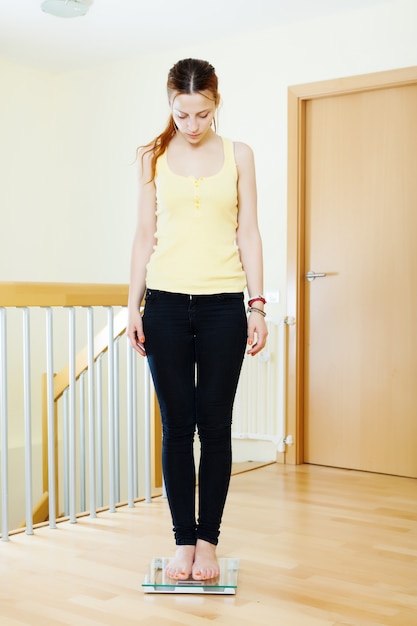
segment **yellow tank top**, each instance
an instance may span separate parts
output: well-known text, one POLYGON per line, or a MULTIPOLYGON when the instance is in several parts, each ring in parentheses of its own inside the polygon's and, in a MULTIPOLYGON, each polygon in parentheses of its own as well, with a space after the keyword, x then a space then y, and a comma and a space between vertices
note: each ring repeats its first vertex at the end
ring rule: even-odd
POLYGON ((234 155, 233 143, 223 138, 224 162, 220 171, 214 175, 197 179, 174 174, 169 168, 166 152, 158 158, 155 179, 157 206, 156 210, 157 222, 156 237, 157 241, 147 267, 146 284, 148 288, 172 292, 199 295, 239 292, 243 291, 246 285, 246 279, 236 242, 236 235, 238 211, 237 186, 238 175, 234 155))

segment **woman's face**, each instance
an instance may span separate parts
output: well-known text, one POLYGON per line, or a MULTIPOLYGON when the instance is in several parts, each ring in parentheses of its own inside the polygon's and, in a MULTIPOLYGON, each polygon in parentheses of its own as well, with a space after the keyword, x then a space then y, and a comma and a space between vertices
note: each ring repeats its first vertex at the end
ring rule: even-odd
POLYGON ((172 98, 171 107, 173 118, 178 130, 190 144, 199 144, 210 130, 211 125, 217 106, 210 91, 204 91, 192 94, 178 94, 172 98))

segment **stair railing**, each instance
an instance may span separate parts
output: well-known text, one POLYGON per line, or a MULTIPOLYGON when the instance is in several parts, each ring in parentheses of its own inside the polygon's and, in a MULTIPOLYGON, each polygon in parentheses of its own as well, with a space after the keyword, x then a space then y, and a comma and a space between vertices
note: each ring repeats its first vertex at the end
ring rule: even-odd
MULTIPOLYGON (((9 420, 24 417, 24 456, 19 465, 24 465, 25 519, 23 525, 27 534, 33 534, 34 525, 48 521, 50 527, 55 529, 57 520, 66 518, 75 523, 78 515, 88 513, 94 517, 99 509, 108 508, 113 512, 120 503, 132 506, 137 499, 149 499, 159 494, 162 481, 160 465, 160 420, 145 361, 137 356, 126 341, 121 341, 126 329, 127 285, 113 285, 23 283, 0 283, 0 452, 1 522, 2 540, 6 540, 16 527, 15 522, 9 524, 10 485, 13 479, 13 498, 16 491, 17 476, 9 477, 9 420), (41 419, 42 441, 42 487, 35 508, 33 502, 34 469, 39 470, 33 458, 33 427, 39 431, 39 415, 41 419), (16 365, 16 345, 10 353, 11 338, 8 334, 8 320, 16 326, 15 313, 23 315, 22 362, 16 365), (34 358, 34 311, 43 312, 45 319, 45 343, 42 356, 37 353, 34 358), (66 341, 54 327, 57 310, 68 317, 66 341), (86 315, 86 328, 82 329, 88 343, 77 351, 80 312, 86 315), (120 352, 122 345, 126 356, 123 374, 124 405, 120 396, 120 352), (95 336, 94 331, 97 310, 108 317, 105 326, 95 336), (38 376, 42 379, 41 410, 33 396, 38 376), (59 361, 66 363, 57 374, 54 366, 59 361), (144 496, 140 494, 138 474, 144 484, 144 496), (107 440, 107 452, 103 448, 103 438, 107 440), (103 372, 103 361, 107 359, 107 369, 103 372), (122 430, 125 435, 124 442, 119 441, 122 430), (138 438, 142 449, 138 459, 138 438), (103 497, 103 484, 108 497, 103 497), (107 415, 103 421, 103 409, 107 415)), ((35 335, 39 334, 39 323, 35 335)))

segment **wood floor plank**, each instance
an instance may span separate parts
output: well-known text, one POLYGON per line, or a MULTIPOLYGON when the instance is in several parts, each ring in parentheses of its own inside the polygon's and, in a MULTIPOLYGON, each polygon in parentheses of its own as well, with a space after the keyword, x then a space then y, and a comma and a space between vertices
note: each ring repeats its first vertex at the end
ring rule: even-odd
POLYGON ((269 626, 276 623, 285 626, 417 626, 417 480, 314 466, 287 466, 274 464, 233 476, 222 528, 219 556, 241 558, 237 596, 169 595, 144 594, 140 586, 152 557, 170 555, 174 551, 168 506, 164 498, 157 498, 151 504, 137 503, 134 508, 122 507, 115 513, 103 512, 96 518, 83 517, 75 525, 64 521, 54 530, 44 527, 35 530, 35 535, 16 534, 7 542, 0 542, 0 626, 127 626, 269 626))

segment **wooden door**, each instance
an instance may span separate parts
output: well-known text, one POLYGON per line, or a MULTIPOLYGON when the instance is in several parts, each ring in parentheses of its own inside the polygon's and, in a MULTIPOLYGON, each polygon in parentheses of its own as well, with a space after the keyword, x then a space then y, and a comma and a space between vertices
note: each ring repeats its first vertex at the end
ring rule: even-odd
POLYGON ((298 461, 371 471, 417 477, 417 110, 417 71, 415 79, 344 91, 305 99, 299 121, 302 126, 299 161, 301 176, 298 229, 298 277, 296 329, 298 372, 296 383, 298 414, 298 461), (307 271, 327 274, 310 281, 306 279, 307 271))

